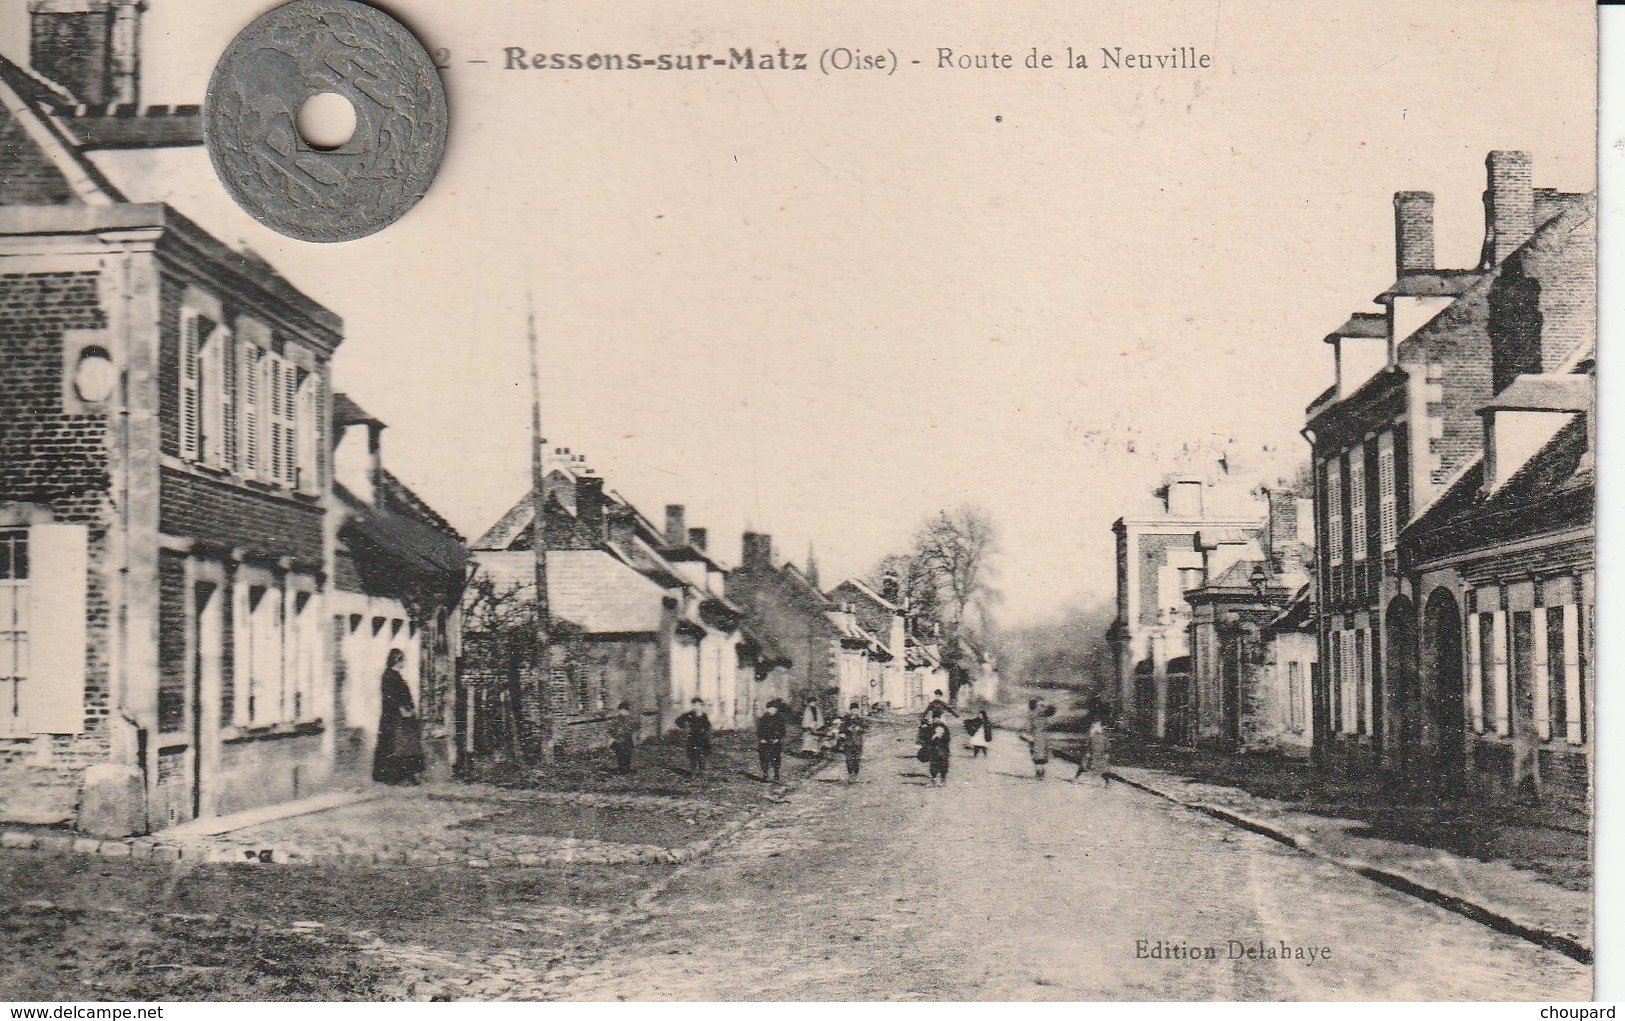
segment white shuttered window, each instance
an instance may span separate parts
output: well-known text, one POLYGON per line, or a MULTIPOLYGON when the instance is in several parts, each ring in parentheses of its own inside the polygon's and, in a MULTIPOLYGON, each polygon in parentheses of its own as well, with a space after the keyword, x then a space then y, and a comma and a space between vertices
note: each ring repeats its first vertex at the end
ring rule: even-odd
POLYGON ((1365 463, 1365 448, 1363 444, 1355 447, 1348 455, 1349 467, 1349 507, 1351 538, 1351 559, 1356 562, 1365 560, 1367 553, 1367 519, 1365 463))
POLYGON ((1324 490, 1327 507, 1327 545, 1330 566, 1340 566, 1343 562, 1344 553, 1343 530, 1343 491, 1341 475, 1341 457, 1336 457, 1326 461, 1324 490))
POLYGON ((1382 552, 1391 552, 1397 548, 1398 519, 1397 514, 1397 493, 1394 436, 1393 432, 1384 432, 1379 436, 1377 462, 1379 497, 1379 528, 1382 552))

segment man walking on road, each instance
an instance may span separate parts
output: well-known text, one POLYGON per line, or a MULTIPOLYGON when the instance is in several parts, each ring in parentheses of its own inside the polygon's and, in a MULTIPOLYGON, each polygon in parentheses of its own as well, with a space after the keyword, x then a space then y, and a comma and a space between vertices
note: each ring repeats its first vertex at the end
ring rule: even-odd
POLYGON ((691 700, 690 710, 679 716, 675 722, 677 727, 682 730, 685 736, 685 744, 691 775, 697 776, 703 773, 704 763, 711 750, 712 724, 704 708, 704 701, 697 696, 691 700))
POLYGON ((1037 698, 1029 699, 1028 723, 1031 757, 1034 765, 1036 778, 1042 781, 1045 777, 1049 753, 1048 718, 1055 715, 1055 707, 1043 703, 1037 698))
POLYGON ((848 782, 856 782, 859 775, 864 747, 864 739, 868 724, 861 712, 859 702, 853 701, 849 710, 838 722, 841 746, 844 753, 848 778, 848 782))
POLYGON ((632 773, 632 763, 638 727, 637 721, 630 712, 630 706, 628 702, 623 701, 618 705, 615 717, 610 722, 611 745, 617 761, 617 772, 624 775, 632 773))
POLYGON ((769 701, 757 724, 758 752, 764 780, 770 780, 777 785, 780 781, 783 745, 786 733, 785 719, 780 715, 778 701, 769 701))
POLYGON ((946 785, 951 757, 952 733, 947 724, 939 718, 931 726, 925 744, 931 786, 946 785))

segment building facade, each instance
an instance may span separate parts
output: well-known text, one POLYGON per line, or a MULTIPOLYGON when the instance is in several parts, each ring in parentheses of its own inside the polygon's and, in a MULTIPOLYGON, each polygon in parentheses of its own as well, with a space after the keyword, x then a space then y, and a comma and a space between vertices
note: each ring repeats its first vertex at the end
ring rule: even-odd
POLYGON ((1194 692, 1189 642, 1190 608, 1184 594, 1223 572, 1250 552, 1255 556, 1267 523, 1265 509, 1250 498, 1242 502, 1243 512, 1210 513, 1207 508, 1208 494, 1217 487, 1198 474, 1173 476, 1158 494, 1160 504, 1155 512, 1122 517, 1114 525, 1117 572, 1117 616, 1108 634, 1116 670, 1116 695, 1119 723, 1140 736, 1180 743, 1190 740, 1194 692))
MULTIPOLYGON (((1423 759, 1452 787, 1460 780, 1485 795, 1551 801, 1583 813, 1591 804, 1595 687, 1595 381, 1587 361, 1577 373, 1520 375, 1483 408, 1485 449, 1482 458, 1400 537, 1400 562, 1419 593, 1418 687, 1448 704, 1454 731, 1433 737, 1443 761, 1423 759)), ((1400 707, 1415 716, 1408 729, 1427 732, 1422 705, 1400 707)))
POLYGON ((334 503, 340 518, 336 537, 334 582, 329 602, 333 668, 332 726, 335 733, 335 772, 350 783, 370 777, 381 711, 381 677, 392 649, 406 654, 401 673, 411 691, 424 729, 425 756, 431 775, 447 776, 457 764, 466 736, 458 734, 459 707, 466 699, 456 667, 461 648, 461 601, 469 564, 466 547, 455 529, 384 466, 381 447, 385 425, 341 392, 334 397, 334 503))
MULTIPOLYGON (((332 772, 331 657, 325 633, 334 544, 330 481, 331 359, 342 340, 342 322, 261 262, 229 247, 166 205, 133 203, 97 161, 99 112, 66 93, 105 88, 117 78, 120 98, 134 98, 138 4, 53 2, 31 5, 35 57, 61 76, 48 83, 0 59, 0 129, 8 144, 0 200, 0 297, 6 381, 0 406, 0 535, 7 552, 4 679, 11 697, 3 726, 8 815, 74 820, 86 831, 122 835, 299 796, 327 784, 332 772), (51 47, 58 31, 103 30, 117 44, 70 59, 51 47), (86 120, 77 133, 61 126, 78 116, 86 120)), ((124 146, 194 140, 195 119, 155 110, 149 140, 126 120, 124 146)))
MULTIPOLYGON (((1431 194, 1405 191, 1395 196, 1396 282, 1376 298, 1384 311, 1357 314, 1325 340, 1334 347, 1337 383, 1309 407, 1306 434, 1312 445, 1319 547, 1316 577, 1322 671, 1315 699, 1315 746, 1326 760, 1358 767, 1400 770, 1423 780, 1459 775, 1466 750, 1462 679, 1423 673, 1418 642, 1429 598, 1400 557, 1400 536, 1480 462, 1484 447, 1480 411, 1521 373, 1563 373, 1583 357, 1595 335, 1595 198, 1534 188, 1528 153, 1497 151, 1486 159, 1485 238, 1479 265, 1454 271, 1435 267, 1431 194)), ((1435 628, 1449 622, 1449 609, 1436 607, 1435 628)), ((1468 610, 1454 607, 1465 628, 1468 610)))

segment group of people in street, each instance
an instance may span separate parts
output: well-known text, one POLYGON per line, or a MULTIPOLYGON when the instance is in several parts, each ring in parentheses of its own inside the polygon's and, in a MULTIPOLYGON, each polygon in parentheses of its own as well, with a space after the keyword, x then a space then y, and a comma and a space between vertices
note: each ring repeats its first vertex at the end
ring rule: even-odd
MULTIPOLYGON (((1099 772, 1105 785, 1110 784, 1109 759, 1109 736, 1106 725, 1110 709, 1096 693, 1090 696, 1086 703, 1083 723, 1085 735, 1080 749, 1078 769, 1071 779, 1076 782, 1088 772, 1099 772)), ((1050 721, 1056 714, 1056 707, 1036 697, 1028 700, 1027 724, 1031 756, 1037 780, 1045 779, 1050 753, 1050 721)))
MULTIPOLYGON (((916 735, 917 759, 928 766, 928 784, 933 787, 947 785, 955 737, 951 716, 965 728, 972 758, 988 757, 997 728, 986 709, 966 718, 937 691, 920 718, 916 735)), ((816 697, 808 697, 801 708, 799 756, 819 760, 839 755, 844 758, 848 783, 859 780, 870 719, 856 700, 839 716, 825 710, 816 697)), ((412 762, 385 755, 387 729, 391 749, 411 742, 401 736, 416 721, 411 712, 411 698, 393 656, 384 680, 385 717, 380 729, 379 775, 411 774, 412 762)), ((790 715, 781 701, 773 698, 765 706, 754 727, 761 779, 774 784, 782 783, 783 754, 789 737, 790 715)), ((1098 773, 1109 785, 1109 706, 1096 694, 1086 700, 1078 768, 1071 779, 1076 782, 1089 773, 1098 773)), ((703 776, 712 750, 714 727, 702 699, 696 697, 674 721, 686 753, 690 776, 703 776)), ((1057 713, 1057 707, 1035 696, 1028 701, 1025 730, 1036 779, 1045 780, 1051 752, 1051 722, 1057 713)), ((637 719, 626 702, 621 702, 609 726, 617 773, 631 774, 638 729, 637 719)))
MULTIPOLYGON (((418 784, 425 767, 421 725, 410 688, 401 672, 406 660, 403 650, 389 652, 380 687, 381 709, 373 771, 375 781, 392 784, 418 784)), ((966 719, 937 690, 920 718, 916 737, 918 761, 927 764, 929 786, 947 785, 955 736, 947 717, 960 719, 967 732, 973 758, 988 756, 996 728, 986 709, 966 719)), ((853 700, 846 713, 830 718, 816 697, 807 697, 802 709, 800 756, 821 759, 837 754, 844 757, 848 782, 858 781, 869 722, 859 702, 853 700)), ((1084 735, 1074 782, 1096 771, 1109 786, 1109 707, 1097 693, 1085 701, 1084 735)), ((770 699, 756 723, 755 735, 762 780, 776 784, 782 783, 782 759, 789 726, 781 701, 770 699)), ((691 777, 701 777, 712 751, 714 727, 701 698, 695 697, 674 723, 681 736, 691 777)), ((1051 723, 1057 707, 1034 696, 1027 706, 1026 731, 1036 779, 1045 779, 1051 752, 1051 723)), ((628 702, 622 701, 609 722, 610 745, 619 775, 632 774, 639 722, 628 702)))
POLYGON ((916 740, 919 747, 916 757, 928 766, 928 782, 930 786, 946 786, 951 762, 954 739, 953 730, 948 721, 949 715, 961 720, 969 737, 973 758, 989 755, 994 733, 994 725, 986 709, 966 719, 942 697, 943 693, 938 690, 920 718, 916 740))

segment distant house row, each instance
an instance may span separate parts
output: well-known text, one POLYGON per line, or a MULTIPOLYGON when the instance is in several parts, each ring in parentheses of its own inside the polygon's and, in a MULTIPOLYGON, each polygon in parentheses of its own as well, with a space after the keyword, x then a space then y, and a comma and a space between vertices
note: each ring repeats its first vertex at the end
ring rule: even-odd
POLYGON ((1439 788, 1585 804, 1589 795, 1594 701, 1596 196, 1533 187, 1529 154, 1497 150, 1486 158, 1485 237, 1479 264, 1463 270, 1435 266, 1432 194, 1406 191, 1395 195, 1396 280, 1375 298, 1381 311, 1357 312, 1325 339, 1335 352, 1336 382, 1308 407, 1304 434, 1312 445, 1308 481, 1286 494, 1253 489, 1262 502, 1251 514, 1215 515, 1201 506, 1213 479, 1173 478, 1158 512, 1117 522, 1119 606, 1114 631, 1117 695, 1129 727, 1150 738, 1247 750, 1280 747, 1340 768, 1379 770, 1439 788), (1295 533, 1283 497, 1310 499, 1313 512, 1295 533))
POLYGON ((949 686, 949 661, 975 664, 962 679, 978 697, 997 698, 995 670, 976 649, 958 656, 891 591, 881 594, 858 580, 846 580, 825 593, 814 573, 775 559, 770 535, 745 532, 738 566, 729 568, 710 547, 708 530, 688 525, 684 506, 667 505, 662 528, 611 489, 580 454, 556 447, 544 459, 541 499, 528 493, 471 547, 474 566, 466 618, 471 703, 466 709, 475 753, 502 747, 509 715, 524 726, 545 698, 554 749, 601 747, 608 742, 608 723, 622 701, 644 720, 649 737, 662 733, 691 698, 701 698, 719 730, 750 728, 770 700, 798 709, 810 697, 829 710, 855 703, 864 708, 915 709, 949 686), (537 607, 537 547, 534 528, 540 504, 547 615, 559 653, 549 664, 517 663, 471 653, 503 644, 498 631, 516 610, 537 607), (504 670, 523 670, 518 698, 504 670), (545 685, 527 707, 523 685, 545 685))
MULTIPOLYGON (((671 726, 672 707, 700 696, 723 728, 744 727, 771 697, 914 706, 947 684, 949 663, 987 665, 958 644, 949 649, 892 597, 851 581, 827 593, 795 567, 774 561, 768 536, 745 535, 742 565, 727 569, 676 506, 658 529, 573 455, 556 450, 540 496, 554 662, 522 686, 493 668, 487 596, 519 604, 536 597, 535 501, 528 498, 472 546, 386 466, 386 424, 334 387, 331 362, 344 340, 343 322, 250 251, 226 244, 163 202, 141 202, 159 187, 143 150, 202 144, 197 107, 139 107, 139 3, 123 0, 31 0, 31 68, 0 58, 0 820, 72 824, 100 836, 138 833, 370 781, 380 709, 380 677, 392 649, 405 654, 402 672, 424 722, 426 759, 442 773, 506 747, 494 731, 503 713, 555 720, 554 747, 591 748, 604 742, 607 712, 624 699, 648 717, 649 737, 671 726)), ((990 695, 992 671, 965 679, 990 695)))

